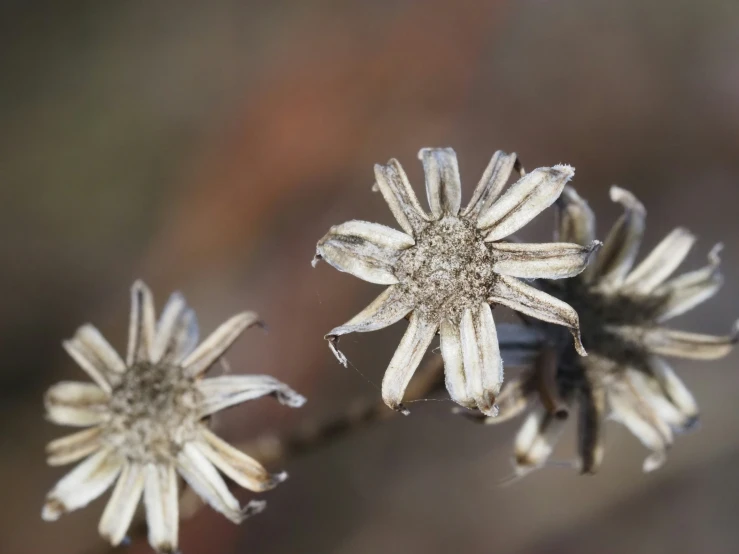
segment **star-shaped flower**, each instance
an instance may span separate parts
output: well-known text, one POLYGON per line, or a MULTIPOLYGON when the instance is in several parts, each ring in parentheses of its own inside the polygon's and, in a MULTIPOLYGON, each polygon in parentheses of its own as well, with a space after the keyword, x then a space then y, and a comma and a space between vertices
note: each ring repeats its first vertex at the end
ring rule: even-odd
POLYGON ((496 414, 495 400, 504 377, 491 305, 500 304, 542 320, 569 328, 581 353, 579 319, 571 306, 519 280, 536 278, 557 279, 578 275, 586 266, 591 253, 601 244, 595 241, 585 245, 567 243, 527 244, 504 241, 555 201, 575 171, 569 166, 559 165, 524 174, 514 154, 495 153, 466 208, 461 210, 461 187, 456 154, 451 148, 426 148, 418 153, 424 167, 430 214, 423 211, 400 164, 395 160, 375 167, 376 184, 403 231, 364 221, 352 221, 333 227, 318 243, 315 261, 323 259, 336 268, 372 283, 390 285, 377 299, 349 322, 330 331, 326 337, 339 360, 346 365, 346 359, 333 345, 342 334, 380 330, 408 316, 409 326, 387 369, 382 384, 382 396, 387 406, 404 412, 402 404, 405 389, 436 333, 440 334, 447 390, 456 403, 492 415, 496 414), (503 192, 514 169, 520 171, 520 179, 503 192))
POLYGON ((63 346, 94 382, 62 382, 50 388, 45 397, 48 418, 55 424, 87 428, 47 445, 48 463, 54 467, 84 460, 61 480, 48 495, 41 515, 46 521, 57 520, 62 514, 85 506, 116 483, 98 526, 101 534, 115 546, 122 541, 143 495, 150 544, 161 553, 177 551, 179 510, 177 473, 212 507, 236 523, 265 508, 264 501, 251 501, 244 509, 229 490, 218 470, 241 486, 258 493, 272 488, 285 479, 286 473, 269 474, 260 463, 232 447, 209 430, 206 418, 216 412, 254 398, 273 395, 283 404, 299 408, 306 399, 272 377, 257 375, 229 375, 204 379, 205 374, 245 330, 260 321, 252 311, 238 314, 222 325, 199 346, 196 316, 178 293, 172 295, 157 323, 152 295, 141 281, 132 286, 132 304, 127 358, 125 363, 94 326, 85 325, 63 346))
MULTIPOLYGON (((718 359, 728 354, 737 340, 736 332, 727 336, 712 336, 675 330, 662 326, 666 321, 684 313, 713 296, 721 287, 723 280, 719 270, 719 245, 710 252, 708 266, 672 278, 695 242, 695 237, 684 228, 676 228, 638 265, 634 267, 645 227, 646 209, 632 194, 622 188, 612 187, 611 199, 623 205, 625 212, 615 225, 591 266, 577 278, 553 284, 540 282, 542 288, 576 308, 581 318, 584 343, 590 354, 587 358, 576 357, 573 343, 555 327, 541 325, 530 319, 528 328, 507 329, 502 344, 505 359, 532 364, 532 368, 506 384, 500 398, 501 417, 485 421, 496 424, 518 414, 528 406, 535 405, 515 440, 515 468, 519 475, 540 467, 546 462, 562 430, 571 407, 578 407, 579 461, 577 465, 582 473, 595 473, 603 458, 603 424, 606 414, 625 425, 652 453, 644 462, 644 471, 650 471, 662 466, 675 435, 693 427, 698 419, 698 407, 692 395, 663 357, 703 360, 718 359)), ((595 232, 595 217, 588 205, 571 187, 567 187, 557 205, 559 218, 558 238, 588 245, 595 232)))

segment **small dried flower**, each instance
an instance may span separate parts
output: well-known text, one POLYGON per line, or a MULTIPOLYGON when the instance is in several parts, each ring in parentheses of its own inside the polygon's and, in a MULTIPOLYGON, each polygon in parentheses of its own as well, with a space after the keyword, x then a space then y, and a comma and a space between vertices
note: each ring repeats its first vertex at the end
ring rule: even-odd
POLYGON ((255 398, 271 395, 287 406, 300 407, 306 399, 272 377, 256 375, 230 375, 204 379, 204 375, 245 330, 259 321, 253 312, 240 313, 223 324, 199 346, 197 319, 181 295, 173 293, 157 323, 151 291, 140 281, 132 286, 132 305, 127 359, 125 363, 94 326, 85 325, 64 345, 67 351, 95 383, 62 382, 50 388, 45 397, 47 416, 53 423, 87 429, 51 442, 47 447, 48 463, 54 466, 85 460, 58 482, 48 495, 41 515, 45 521, 55 520, 67 512, 83 507, 117 483, 100 521, 99 532, 115 546, 122 541, 143 495, 151 545, 160 552, 176 552, 178 539, 178 474, 212 507, 237 523, 265 508, 264 501, 251 501, 244 509, 229 490, 218 469, 239 485, 258 493, 272 488, 286 478, 286 473, 269 474, 260 463, 229 445, 208 429, 206 418, 218 411, 255 398))
POLYGON ((418 153, 424 167, 430 215, 422 209, 400 164, 395 160, 375 167, 376 184, 404 232, 374 223, 354 220, 334 227, 318 242, 314 264, 322 258, 338 269, 372 283, 389 286, 377 299, 349 322, 330 331, 326 337, 338 359, 346 366, 346 358, 333 345, 342 334, 379 330, 408 316, 410 324, 387 369, 382 384, 382 395, 386 405, 406 413, 401 403, 407 385, 436 333, 440 332, 447 390, 455 402, 493 416, 498 411, 494 404, 503 380, 503 368, 490 304, 500 304, 571 330, 581 355, 579 320, 575 309, 518 279, 556 279, 578 275, 586 266, 591 253, 600 245, 596 240, 586 245, 564 243, 526 244, 501 241, 524 226, 556 200, 575 170, 565 165, 537 169, 525 175, 513 153, 495 152, 466 209, 461 209, 461 187, 456 154, 451 148, 426 148, 418 153), (521 178, 502 193, 514 169, 520 172, 521 178))
MULTIPOLYGON (((593 263, 577 278, 557 283, 540 283, 541 287, 576 308, 582 320, 583 341, 590 354, 587 358, 576 357, 572 342, 556 328, 529 321, 530 326, 506 330, 506 338, 502 339, 504 356, 512 361, 533 363, 533 368, 507 383, 500 397, 501 417, 487 422, 495 423, 517 415, 534 402, 535 408, 526 420, 515 441, 515 468, 519 476, 546 463, 563 428, 570 408, 578 405, 578 468, 583 473, 596 473, 603 456, 603 424, 607 408, 610 418, 623 424, 652 452, 642 465, 645 472, 662 466, 675 435, 693 427, 698 419, 698 407, 691 393, 673 371, 663 356, 697 360, 713 360, 727 355, 738 338, 736 332, 728 336, 711 336, 674 330, 661 326, 668 320, 684 313, 713 296, 723 284, 719 269, 720 244, 710 252, 708 266, 671 278, 695 242, 695 237, 683 228, 674 229, 637 267, 633 268, 645 228, 646 209, 632 194, 618 187, 612 187, 611 199, 623 205, 625 212, 615 225, 593 263)), ((594 235, 595 218, 587 203, 570 187, 566 187, 557 205, 559 218, 558 238, 587 245, 594 235)))

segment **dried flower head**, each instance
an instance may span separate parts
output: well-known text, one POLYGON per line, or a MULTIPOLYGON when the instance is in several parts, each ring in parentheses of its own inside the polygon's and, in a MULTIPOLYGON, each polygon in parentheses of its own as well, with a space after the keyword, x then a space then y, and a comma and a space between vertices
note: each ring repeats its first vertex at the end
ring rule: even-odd
POLYGON ((127 358, 125 363, 94 326, 81 326, 73 338, 63 344, 67 351, 95 383, 63 382, 51 387, 44 398, 48 417, 53 423, 87 429, 49 443, 47 450, 49 465, 58 466, 83 460, 48 493, 41 517, 50 522, 65 513, 85 506, 117 482, 99 523, 99 533, 115 546, 122 541, 143 495, 151 545, 160 552, 176 552, 178 539, 178 493, 177 472, 212 507, 236 523, 265 508, 264 501, 251 501, 244 509, 229 490, 218 470, 243 487, 258 492, 271 489, 286 478, 286 473, 269 474, 260 463, 229 445, 209 430, 206 418, 218 411, 255 398, 271 395, 287 406, 300 407, 306 399, 272 377, 256 375, 230 375, 203 379, 206 372, 218 361, 243 331, 259 321, 253 312, 240 313, 223 324, 199 346, 197 318, 180 294, 173 293, 157 323, 151 291, 140 281, 132 286, 132 304, 127 358))
POLYGON ((575 171, 570 166, 558 165, 524 174, 515 155, 495 152, 466 209, 461 209, 461 187, 456 154, 451 148, 426 148, 419 152, 424 168, 430 214, 423 211, 400 164, 395 160, 375 167, 376 184, 404 232, 374 223, 354 220, 334 227, 318 242, 314 264, 322 258, 336 268, 369 282, 390 286, 362 312, 326 336, 339 360, 346 365, 346 358, 333 345, 343 334, 378 330, 409 316, 409 326, 387 369, 382 384, 382 395, 387 406, 405 412, 401 403, 407 385, 436 333, 440 332, 447 390, 455 402, 493 416, 498 411, 494 404, 504 376, 490 303, 500 304, 542 320, 569 328, 581 353, 579 320, 575 309, 518 279, 556 279, 578 275, 586 266, 591 253, 600 245, 596 241, 583 245, 565 243, 533 244, 502 242, 553 203, 575 171), (514 169, 520 173, 520 179, 502 193, 514 169))
MULTIPOLYGON (((590 354, 586 359, 576 356, 572 342, 556 328, 530 320, 530 326, 506 330, 503 349, 505 357, 532 364, 530 369, 506 385, 500 397, 501 417, 487 422, 495 423, 517 415, 534 402, 535 406, 515 440, 515 468, 519 475, 540 467, 546 462, 563 428, 571 407, 578 405, 578 468, 583 473, 596 473, 603 456, 603 423, 607 408, 610 418, 622 423, 652 452, 642 467, 647 472, 662 466, 675 435, 693 427, 698 420, 698 407, 691 393, 673 371, 663 356, 697 360, 713 360, 727 355, 738 338, 736 332, 728 336, 714 336, 678 331, 661 326, 668 320, 684 313, 713 296, 723 283, 719 268, 720 244, 710 252, 708 266, 676 277, 671 277, 695 243, 695 237, 683 228, 674 229, 638 266, 634 266, 645 227, 646 209, 632 194, 618 187, 612 187, 611 199, 623 205, 625 212, 614 226, 593 263, 577 278, 556 283, 540 282, 541 288, 574 307, 581 317, 584 343, 590 354)), ((595 218, 587 203, 570 187, 566 187, 558 203, 558 238, 588 245, 595 233, 595 218)))

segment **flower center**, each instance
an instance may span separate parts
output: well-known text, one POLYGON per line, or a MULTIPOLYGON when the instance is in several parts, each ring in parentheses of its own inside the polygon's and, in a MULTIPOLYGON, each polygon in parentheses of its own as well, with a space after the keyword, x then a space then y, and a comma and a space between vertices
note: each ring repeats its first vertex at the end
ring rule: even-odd
POLYGON ((458 323, 465 308, 471 308, 485 301, 495 277, 492 254, 484 241, 484 237, 469 220, 456 217, 446 217, 428 225, 416 240, 416 245, 403 254, 396 267, 396 275, 405 291, 414 298, 417 312, 433 321, 446 318, 458 323))
POLYGON ((111 416, 105 438, 123 455, 132 460, 142 463, 170 460, 175 457, 184 444, 195 436, 199 422, 198 409, 200 395, 193 380, 186 378, 181 367, 143 362, 130 367, 123 375, 120 383, 113 389, 110 404, 111 416))

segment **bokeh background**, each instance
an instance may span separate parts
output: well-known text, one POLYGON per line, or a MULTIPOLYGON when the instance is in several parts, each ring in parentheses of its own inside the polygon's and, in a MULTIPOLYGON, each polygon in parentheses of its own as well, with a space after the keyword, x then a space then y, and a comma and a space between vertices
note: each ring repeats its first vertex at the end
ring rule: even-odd
MULTIPOLYGON (((634 191, 649 208, 648 247, 677 225, 687 225, 701 240, 685 266, 699 267, 713 243, 724 240, 726 285, 720 296, 675 323, 686 329, 724 334, 739 313, 739 5, 736 1, 590 0, 301 2, 183 1, 175 2, 4 2, 0 19, 0 268, 2 296, 0 390, 0 553, 106 553, 95 529, 103 502, 49 525, 39 520, 43 496, 64 470, 44 467, 44 443, 65 431, 43 421, 42 391, 58 379, 84 377, 59 346, 82 323, 93 320, 119 349, 124 348, 129 285, 144 277, 162 303, 173 288, 182 290, 197 310, 205 333, 239 309, 255 309, 270 323, 267 335, 252 329, 228 355, 233 371, 274 374, 311 398, 302 410, 290 410, 267 399, 231 410, 217 421, 221 435, 238 443, 341 412, 352 400, 377 398, 377 389, 355 371, 337 365, 321 335, 361 309, 379 289, 322 265, 310 268, 315 243, 330 225, 354 218, 392 223, 382 198, 371 193, 373 163, 400 158, 421 194, 422 173, 415 152, 424 145, 454 146, 459 156, 466 199, 494 150, 517 151, 528 168, 565 162, 578 168, 574 184, 598 212, 603 235, 620 211, 608 201, 608 187, 615 182, 634 191)), ((739 355, 720 362, 675 364, 703 406, 702 430, 678 439, 664 470, 642 475, 643 447, 621 427, 609 424, 605 465, 598 476, 585 478, 563 468, 547 468, 509 487, 511 441, 519 424, 484 428, 450 416, 450 402, 414 403, 411 417, 393 419, 285 464, 292 479, 268 495, 269 510, 237 528, 206 508, 182 528, 183 553, 537 553, 739 552, 739 407, 739 355)), ((345 338, 341 346, 364 376, 377 384, 404 328, 401 323, 382 332, 345 338)), ((547 240, 553 219, 546 214, 526 231, 530 239, 547 240)), ((570 433, 555 457, 565 461, 574 450, 570 433)), ((149 551, 139 537, 128 552, 149 551)))

